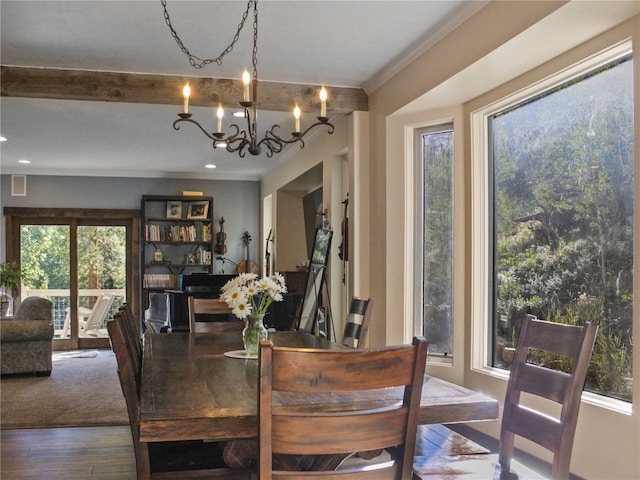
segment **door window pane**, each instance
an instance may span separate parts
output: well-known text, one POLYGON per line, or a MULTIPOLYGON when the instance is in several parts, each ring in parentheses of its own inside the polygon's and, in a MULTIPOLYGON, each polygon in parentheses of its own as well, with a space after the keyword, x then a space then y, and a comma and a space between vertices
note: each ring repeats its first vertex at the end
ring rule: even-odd
POLYGON ((78 293, 80 332, 80 337, 109 337, 106 328, 106 321, 113 318, 113 315, 121 305, 125 297, 126 277, 126 229, 122 226, 91 226, 78 226, 78 293), (104 304, 98 302, 101 295, 113 295, 113 300, 105 300, 104 304))
POLYGON ((66 225, 21 225, 21 263, 23 289, 22 298, 29 296, 43 296, 53 302, 53 318, 55 333, 55 338, 70 338, 70 332, 68 310, 70 303, 70 227, 66 225))

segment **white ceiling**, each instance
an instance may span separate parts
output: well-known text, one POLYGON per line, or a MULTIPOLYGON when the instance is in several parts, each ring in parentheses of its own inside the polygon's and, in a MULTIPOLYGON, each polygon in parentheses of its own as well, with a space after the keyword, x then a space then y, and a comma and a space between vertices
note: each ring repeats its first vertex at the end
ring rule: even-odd
MULTIPOLYGON (((237 154, 212 149, 210 141, 189 125, 176 132, 171 126, 181 106, 34 99, 1 97, 0 102, 0 133, 9 140, 0 144, 2 173, 222 178, 258 178, 287 153, 268 159, 264 156, 239 158, 237 154), (212 171, 204 168, 205 163, 215 163, 218 168, 212 171), (26 167, 17 163, 20 158, 32 161, 26 167)), ((261 80, 364 88, 369 93, 437 39, 483 6, 483 1, 288 1, 262 0, 259 5, 258 73, 261 80)), ((0 4, 1 26, 1 65, 232 78, 237 78, 244 67, 250 66, 252 17, 248 19, 238 43, 220 66, 214 64, 198 70, 191 67, 171 36, 165 21, 160 0, 122 1, 56 1, 2 0, 0 4)), ((247 3, 240 1, 202 1, 168 0, 168 9, 175 28, 193 54, 206 58, 215 57, 225 48, 233 36, 247 3)), ((260 125, 293 124, 288 114, 260 111, 260 125)), ((195 119, 214 118, 211 108, 192 108, 195 119)))

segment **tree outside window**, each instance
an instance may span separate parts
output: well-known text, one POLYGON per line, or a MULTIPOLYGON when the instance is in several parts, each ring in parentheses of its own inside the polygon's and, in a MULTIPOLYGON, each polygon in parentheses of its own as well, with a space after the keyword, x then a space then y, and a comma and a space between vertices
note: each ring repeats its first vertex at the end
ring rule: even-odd
MULTIPOLYGON (((632 61, 628 56, 527 101, 492 116, 489 123, 494 177, 494 309, 493 366, 509 368, 509 359, 503 352, 517 341, 521 321, 528 312, 546 320, 569 324, 596 323, 599 328, 586 386, 588 390, 631 402, 632 355, 633 257, 633 207, 634 199, 632 61)), ((533 360, 566 368, 561 358, 537 358, 533 360)))

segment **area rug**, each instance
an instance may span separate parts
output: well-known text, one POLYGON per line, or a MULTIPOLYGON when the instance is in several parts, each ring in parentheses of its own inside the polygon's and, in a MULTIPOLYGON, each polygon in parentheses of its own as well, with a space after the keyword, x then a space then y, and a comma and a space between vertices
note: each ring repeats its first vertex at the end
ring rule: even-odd
POLYGON ((61 352, 54 354, 53 369, 50 377, 38 377, 30 375, 5 376, 0 379, 0 428, 31 428, 73 426, 128 425, 128 419, 126 406, 117 375, 116 358, 111 350, 91 350, 89 351, 61 352))

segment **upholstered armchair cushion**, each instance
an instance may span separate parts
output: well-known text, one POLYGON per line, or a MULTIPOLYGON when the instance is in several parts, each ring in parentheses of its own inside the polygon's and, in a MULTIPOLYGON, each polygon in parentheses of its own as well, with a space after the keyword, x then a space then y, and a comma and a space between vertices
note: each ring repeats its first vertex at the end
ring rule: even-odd
POLYGON ((43 320, 52 321, 52 303, 47 299, 40 297, 27 297, 21 304, 14 317, 15 320, 43 320))
POLYGON ((53 327, 52 323, 43 320, 33 321, 26 321, 11 319, 3 319, 0 325, 2 336, 2 344, 16 342, 25 342, 39 340, 51 340, 53 337, 53 327))
POLYGON ((39 375, 49 375, 52 367, 52 341, 54 333, 54 328, 52 322, 52 304, 49 300, 38 297, 28 297, 21 304, 13 319, 1 319, 0 324, 0 369, 2 374, 27 373, 35 373, 39 375))

